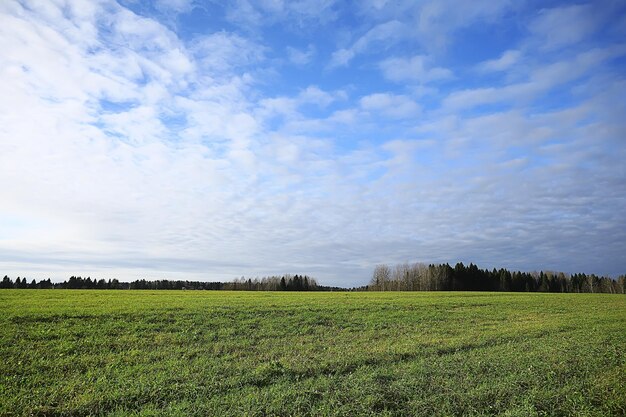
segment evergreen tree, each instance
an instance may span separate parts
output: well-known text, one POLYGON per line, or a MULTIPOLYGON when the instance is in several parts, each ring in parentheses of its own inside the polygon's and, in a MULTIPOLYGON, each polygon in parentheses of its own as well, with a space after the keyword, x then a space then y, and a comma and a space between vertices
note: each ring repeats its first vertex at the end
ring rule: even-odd
POLYGON ((14 285, 11 279, 6 275, 5 275, 1 283, 0 284, 0 288, 13 288, 13 284, 14 285))

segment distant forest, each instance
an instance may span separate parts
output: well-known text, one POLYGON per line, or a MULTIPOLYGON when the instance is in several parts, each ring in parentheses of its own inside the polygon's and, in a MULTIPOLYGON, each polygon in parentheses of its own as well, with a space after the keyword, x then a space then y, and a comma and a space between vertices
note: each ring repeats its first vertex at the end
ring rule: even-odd
POLYGON ((393 267, 383 264, 375 267, 371 281, 365 288, 372 291, 499 291, 522 292, 557 292, 580 293, 624 293, 626 285, 626 276, 622 275, 616 280, 609 277, 580 273, 570 275, 562 272, 513 272, 502 268, 498 270, 479 269, 476 265, 472 264, 466 266, 462 263, 457 263, 454 268, 447 264, 427 265, 420 263, 414 264, 400 264, 393 267))
POLYGON ((167 290, 236 290, 259 291, 323 291, 346 290, 342 288, 318 285, 316 280, 306 275, 287 275, 281 276, 273 276, 261 278, 244 278, 236 279, 231 282, 209 282, 174 280, 137 280, 130 282, 122 282, 116 279, 95 279, 73 276, 62 282, 52 282, 49 278, 37 282, 34 278, 30 282, 25 278, 17 278, 14 282, 6 275, 0 283, 0 288, 39 289, 132 289, 167 290))
POLYGON ((616 278, 580 273, 570 275, 562 272, 512 272, 506 269, 481 269, 473 264, 466 266, 461 262, 452 267, 448 264, 434 264, 426 265, 422 263, 408 264, 404 263, 391 267, 384 264, 376 266, 369 284, 358 288, 345 288, 319 285, 315 279, 306 275, 288 275, 257 278, 241 278, 228 282, 213 282, 170 280, 137 280, 130 282, 123 282, 116 279, 95 279, 73 276, 62 282, 52 282, 50 278, 38 281, 19 277, 14 281, 6 275, 0 283, 0 288, 39 289, 132 289, 167 290, 231 290, 254 291, 497 291, 520 292, 607 293, 626 293, 626 274, 616 278))

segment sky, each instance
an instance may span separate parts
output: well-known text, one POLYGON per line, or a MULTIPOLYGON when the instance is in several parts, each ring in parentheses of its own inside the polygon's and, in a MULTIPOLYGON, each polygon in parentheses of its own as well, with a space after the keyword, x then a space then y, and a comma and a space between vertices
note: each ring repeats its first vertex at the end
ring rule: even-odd
POLYGON ((123 1, 75 0, 0 1, 0 275, 63 280, 73 275, 119 280, 152 279, 226 280, 288 273, 309 274, 325 285, 354 286, 367 284, 377 263, 474 263, 480 267, 594 273, 616 277, 626 271, 626 3, 621 0, 568 1, 258 0, 213 1, 189 0, 123 1))

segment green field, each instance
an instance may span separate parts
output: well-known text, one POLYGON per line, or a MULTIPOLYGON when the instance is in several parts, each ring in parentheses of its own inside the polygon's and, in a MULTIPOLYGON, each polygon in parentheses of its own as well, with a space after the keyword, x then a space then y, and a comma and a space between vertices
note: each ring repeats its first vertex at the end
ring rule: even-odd
POLYGON ((0 290, 0 416, 43 415, 180 415, 217 416, 322 415, 345 416, 376 415, 496 415, 519 416, 548 415, 626 415, 626 296, 601 294, 488 293, 319 293, 162 291, 0 290))

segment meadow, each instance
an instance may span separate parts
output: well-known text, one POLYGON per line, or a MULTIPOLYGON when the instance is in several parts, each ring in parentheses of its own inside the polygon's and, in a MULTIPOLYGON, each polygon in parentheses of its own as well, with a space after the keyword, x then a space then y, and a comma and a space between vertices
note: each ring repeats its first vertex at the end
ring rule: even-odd
POLYGON ((626 414, 626 295, 586 294, 420 292, 322 293, 198 291, 0 290, 0 416, 80 416, 85 415, 140 416, 289 416, 444 416, 451 415, 562 416, 617 416, 626 414))

